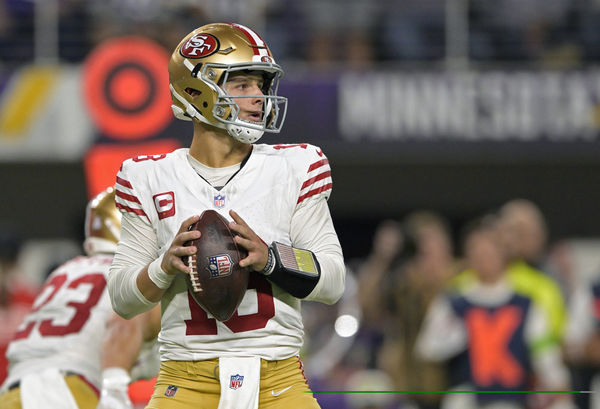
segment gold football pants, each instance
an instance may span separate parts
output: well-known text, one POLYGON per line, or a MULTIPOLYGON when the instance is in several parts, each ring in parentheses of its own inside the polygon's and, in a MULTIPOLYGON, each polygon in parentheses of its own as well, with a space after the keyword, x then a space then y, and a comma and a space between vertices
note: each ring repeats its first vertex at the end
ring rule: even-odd
MULTIPOLYGON (((146 409, 217 409, 219 403, 220 389, 218 366, 218 359, 200 361, 162 361, 153 395, 146 409)), ((271 361, 261 360, 260 378, 259 409, 313 409, 320 408, 316 400, 310 392, 307 382, 304 376, 301 362, 297 356, 279 361, 271 361)))
MULTIPOLYGON (((78 406, 79 409, 94 409, 98 406, 99 398, 97 392, 92 386, 81 377, 77 375, 65 375, 65 381, 78 406)), ((0 395, 0 409, 21 409, 20 387, 17 386, 0 395)))

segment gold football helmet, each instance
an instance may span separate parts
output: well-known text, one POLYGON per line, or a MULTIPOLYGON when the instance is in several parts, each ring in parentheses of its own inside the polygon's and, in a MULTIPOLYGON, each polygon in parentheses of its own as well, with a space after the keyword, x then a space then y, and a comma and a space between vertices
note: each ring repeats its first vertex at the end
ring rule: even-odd
POLYGON ((252 30, 242 25, 230 23, 216 23, 203 26, 191 32, 181 41, 172 54, 169 66, 169 74, 170 88, 173 102, 172 107, 174 114, 178 119, 189 120, 195 119, 199 121, 225 130, 235 139, 244 143, 254 143, 266 132, 279 133, 284 121, 287 107, 287 98, 277 95, 278 84, 283 72, 282 68, 276 64, 267 44, 252 30), (223 87, 231 73, 239 71, 259 72, 263 75, 264 83, 262 90, 263 95, 241 96, 229 95, 223 87), (261 121, 242 120, 238 116, 240 109, 232 98, 263 98, 261 121))
POLYGON ((115 204, 115 192, 113 187, 109 187, 93 198, 88 204, 86 210, 84 251, 89 255, 94 255, 100 253, 115 254, 120 236, 121 220, 121 214, 115 204))

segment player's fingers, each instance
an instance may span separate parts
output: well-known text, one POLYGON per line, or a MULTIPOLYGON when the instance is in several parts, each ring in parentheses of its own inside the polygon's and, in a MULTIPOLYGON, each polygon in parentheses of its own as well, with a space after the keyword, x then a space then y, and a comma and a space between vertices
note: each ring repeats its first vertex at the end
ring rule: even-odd
POLYGON ((184 264, 183 260, 179 257, 173 257, 170 261, 170 263, 171 267, 177 270, 185 273, 189 273, 190 272, 189 267, 184 264))
POLYGON ((230 214, 234 220, 229 225, 230 229, 239 234, 245 237, 249 238, 256 234, 254 232, 247 224, 234 210, 230 210, 230 214))
POLYGON ((241 245, 244 248, 249 252, 253 250, 256 247, 254 242, 252 240, 245 238, 241 236, 235 236, 234 240, 235 240, 237 244, 241 245))
POLYGON ((181 233, 188 230, 190 226, 194 224, 197 220, 198 221, 200 216, 198 215, 194 215, 188 218, 183 221, 178 232, 179 233, 181 233))
POLYGON ((246 222, 244 221, 238 213, 233 210, 230 210, 229 213, 230 215, 236 223, 240 225, 247 226, 246 222))
POLYGON ((194 254, 197 250, 196 246, 174 246, 169 250, 170 255, 176 257, 174 258, 178 258, 194 254))
POLYGON ((193 231, 186 231, 178 234, 176 238, 177 242, 180 243, 184 243, 188 241, 197 239, 201 237, 201 232, 196 230, 191 230, 193 231))
POLYGON ((246 238, 251 238, 252 236, 253 231, 246 225, 238 224, 237 222, 233 221, 234 222, 230 222, 229 227, 233 232, 238 234, 240 236, 246 238))

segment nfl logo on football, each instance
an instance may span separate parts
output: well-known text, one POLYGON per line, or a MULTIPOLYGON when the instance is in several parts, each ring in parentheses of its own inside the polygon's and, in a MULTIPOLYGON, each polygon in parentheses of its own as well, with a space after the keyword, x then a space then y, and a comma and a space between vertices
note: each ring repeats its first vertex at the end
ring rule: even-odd
POLYGON ((231 274, 232 270, 232 262, 230 256, 226 254, 217 255, 208 257, 209 261, 208 265, 208 269, 211 275, 211 278, 222 277, 231 274))
POLYGON ((214 196, 214 207, 220 209, 224 207, 225 205, 225 195, 218 193, 218 194, 214 196))
POLYGON ((243 383, 244 376, 237 374, 235 375, 231 375, 230 378, 230 389, 237 389, 241 387, 243 383))

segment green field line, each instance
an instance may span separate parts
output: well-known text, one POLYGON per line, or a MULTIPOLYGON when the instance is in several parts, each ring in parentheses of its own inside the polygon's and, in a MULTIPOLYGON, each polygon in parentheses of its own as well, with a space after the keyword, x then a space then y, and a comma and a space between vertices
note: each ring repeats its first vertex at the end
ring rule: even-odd
POLYGON ((482 391, 460 390, 453 390, 441 391, 431 390, 433 391, 416 390, 412 391, 406 390, 377 391, 367 390, 351 390, 331 391, 309 391, 306 393, 316 393, 323 394, 327 393, 332 394, 347 394, 351 393, 378 394, 454 394, 578 394, 595 393, 592 391, 556 390, 539 390, 517 391, 482 391))

